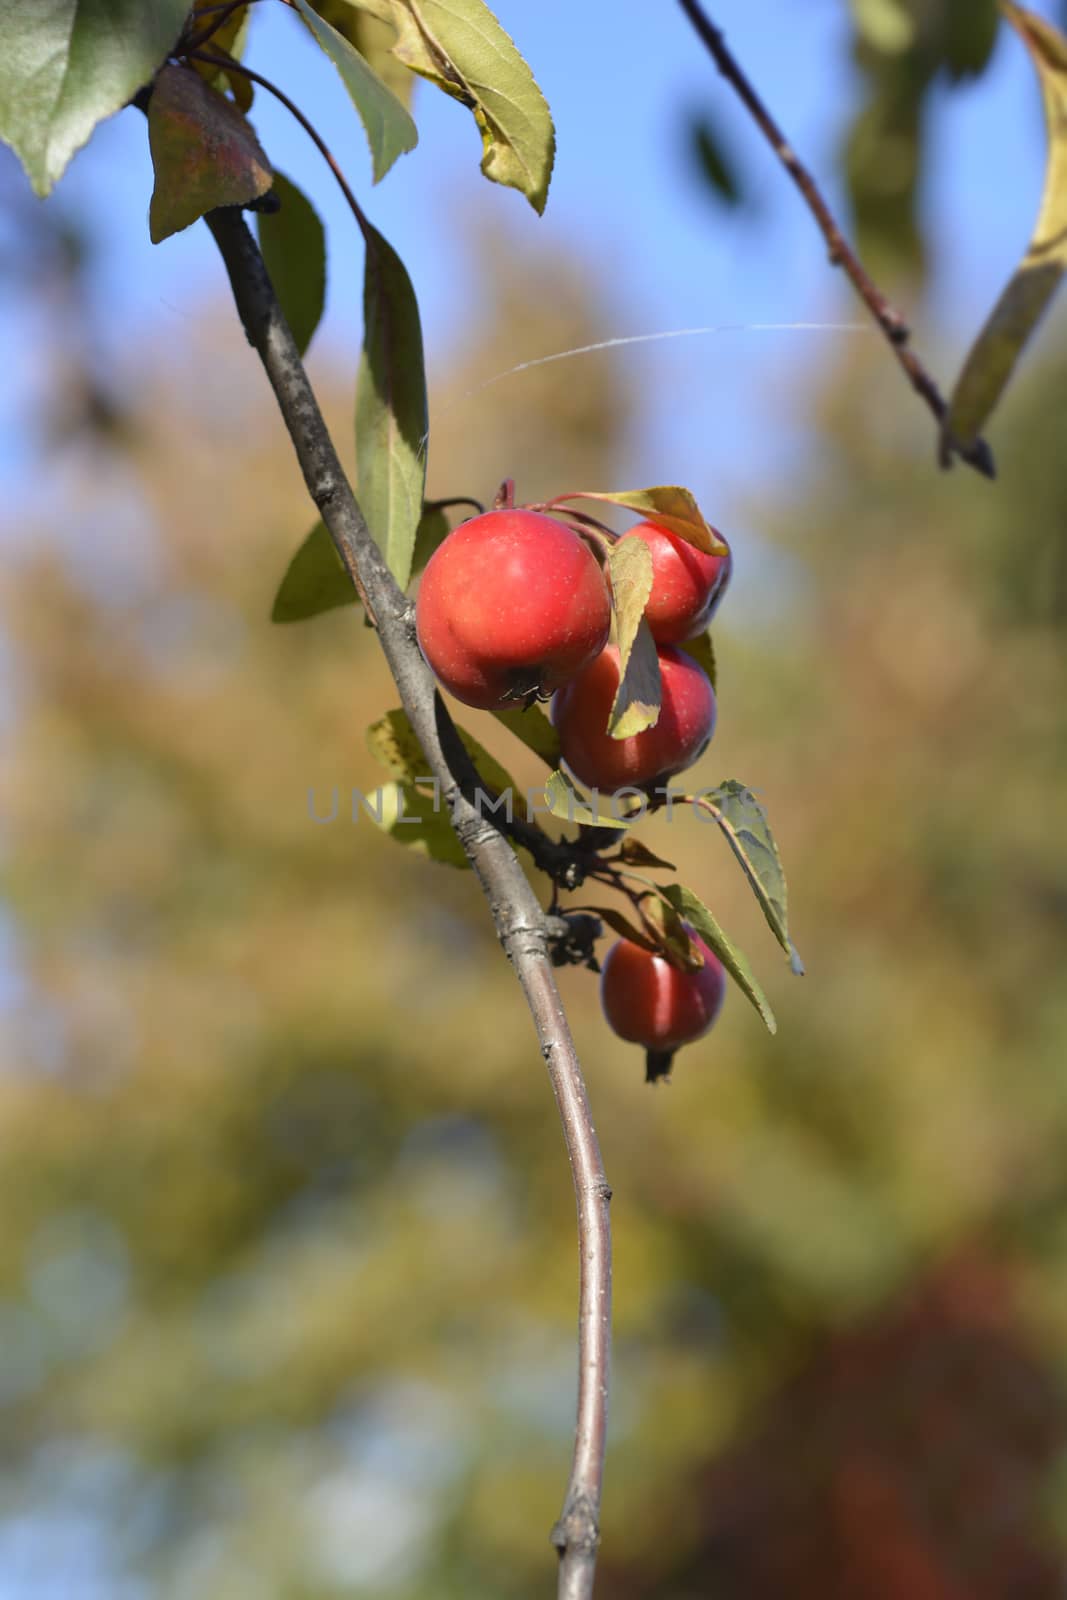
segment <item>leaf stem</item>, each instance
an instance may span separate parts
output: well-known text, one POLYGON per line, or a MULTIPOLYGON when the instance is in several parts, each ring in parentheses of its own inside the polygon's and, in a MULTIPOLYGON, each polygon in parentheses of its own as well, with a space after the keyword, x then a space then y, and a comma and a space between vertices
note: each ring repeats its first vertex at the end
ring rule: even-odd
MULTIPOLYGON (((949 410, 939 387, 909 344, 910 329, 902 316, 872 280, 842 232, 810 171, 804 166, 727 45, 723 32, 705 13, 699 0, 678 0, 681 7, 722 74, 740 98, 803 197, 828 246, 831 263, 843 269, 889 343, 914 390, 921 396, 940 425, 949 410)), ((967 445, 944 437, 941 444, 940 465, 950 467, 952 454, 956 454, 985 477, 995 478, 995 463, 991 448, 982 437, 967 445)))
POLYGON ((221 3, 199 7, 190 18, 191 23, 206 17, 211 19, 207 27, 199 32, 191 34, 179 44, 177 53, 181 55, 190 55, 210 40, 234 13, 254 0, 221 0, 221 3))
POLYGON ((199 50, 191 53, 191 59, 218 66, 228 71, 235 70, 274 96, 291 114, 311 139, 329 167, 365 239, 373 231, 332 151, 307 117, 285 92, 265 76, 237 61, 220 58, 199 50))

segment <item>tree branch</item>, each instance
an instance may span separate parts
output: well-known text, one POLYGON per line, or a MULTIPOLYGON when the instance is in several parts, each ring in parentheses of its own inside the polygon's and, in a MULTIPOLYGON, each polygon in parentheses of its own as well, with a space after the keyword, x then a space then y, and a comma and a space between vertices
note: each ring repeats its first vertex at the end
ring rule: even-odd
MULTIPOLYGON (((876 286, 844 236, 810 172, 803 165, 727 45, 723 33, 704 12, 699 0, 679 0, 681 7, 722 74, 736 92, 800 192, 827 243, 831 262, 842 267, 887 339, 907 377, 941 425, 949 409, 940 389, 909 343, 910 330, 899 312, 876 286)), ((940 454, 941 465, 950 466, 953 452, 986 477, 995 477, 995 465, 991 447, 981 438, 966 446, 943 435, 940 454)))
POLYGON ((532 1014, 562 1121, 576 1191, 580 1258, 579 1369, 576 1442, 564 1509, 551 1537, 560 1554, 558 1600, 588 1600, 593 1591, 606 1432, 611 1325, 611 1275, 610 1194, 579 1063, 549 959, 545 915, 508 842, 474 805, 455 775, 448 751, 463 747, 416 642, 412 607, 392 577, 370 533, 340 463, 258 249, 238 209, 224 209, 206 218, 225 262, 242 324, 266 371, 309 490, 353 583, 366 599, 404 707, 449 810, 453 826, 488 901, 498 937, 515 970, 532 1014))

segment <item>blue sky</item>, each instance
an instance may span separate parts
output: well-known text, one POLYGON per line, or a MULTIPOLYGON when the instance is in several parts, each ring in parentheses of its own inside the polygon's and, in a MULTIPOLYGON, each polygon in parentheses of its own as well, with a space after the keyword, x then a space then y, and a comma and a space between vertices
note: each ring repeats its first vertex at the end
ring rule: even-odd
MULTIPOLYGON (((474 216, 488 217, 517 251, 556 236, 584 257, 605 289, 605 321, 618 337, 687 328, 864 319, 789 183, 707 58, 677 7, 638 0, 503 0, 495 9, 533 66, 557 119, 559 153, 546 217, 539 220, 519 195, 487 184, 478 171, 480 143, 470 115, 425 84, 415 94, 421 145, 373 189, 365 139, 338 78, 291 12, 267 2, 257 7, 248 59, 309 108, 377 223, 406 259, 422 304, 431 381, 463 338, 480 295, 477 261, 465 243, 474 216), (754 218, 717 210, 693 181, 684 152, 684 111, 711 110, 756 200, 754 218)), ((932 130, 936 158, 926 194, 936 265, 926 306, 906 308, 944 381, 1025 244, 1040 192, 1043 132, 1037 90, 1021 44, 1004 28, 992 69, 976 86, 937 95, 932 130)), ((637 346, 631 359, 636 388, 647 397, 630 473, 635 482, 682 481, 715 500, 710 515, 797 458, 788 407, 792 373, 831 357, 844 333, 758 331, 753 327, 637 346)), ((145 229, 151 176, 142 117, 127 111, 105 125, 63 178, 61 194, 87 218, 102 244, 97 289, 115 356, 130 355, 147 334, 181 333, 205 297, 222 293, 221 270, 206 230, 198 226, 154 248, 145 229)), ((856 100, 843 0, 721 0, 715 15, 803 157, 840 205, 832 177, 835 148, 856 100)), ((359 335, 361 257, 358 236, 317 153, 282 108, 260 93, 253 117, 271 158, 312 196, 328 224, 331 252, 330 303, 315 349, 353 348, 359 335)), ((17 421, 34 378, 33 338, 14 305, 0 310, 0 354, 10 379, 0 403, 0 469, 8 507, 26 488, 17 421)), ((491 389, 468 396, 471 426, 493 398, 491 389)))

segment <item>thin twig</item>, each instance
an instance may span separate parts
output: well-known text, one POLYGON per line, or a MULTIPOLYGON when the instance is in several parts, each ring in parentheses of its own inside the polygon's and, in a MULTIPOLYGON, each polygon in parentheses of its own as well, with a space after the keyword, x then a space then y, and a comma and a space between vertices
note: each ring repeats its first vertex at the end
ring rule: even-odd
POLYGON ((452 824, 490 905, 496 933, 515 970, 532 1014, 560 1114, 576 1192, 580 1263, 578 1408, 575 1448, 563 1512, 551 1535, 560 1555, 558 1600, 589 1600, 593 1592, 606 1433, 611 1327, 611 1275, 610 1194, 579 1064, 549 958, 545 916, 509 843, 471 800, 454 774, 464 749, 415 641, 411 606, 395 582, 369 532, 335 450, 256 245, 238 209, 213 211, 206 219, 225 262, 242 324, 266 371, 310 493, 353 581, 361 584, 375 611, 381 644, 406 711, 450 811, 452 824))
POLYGON ((480 515, 485 515, 485 507, 480 501, 472 497, 465 497, 461 496, 446 499, 430 500, 423 500, 423 511, 445 510, 461 506, 473 508, 480 515))
POLYGON ((325 141, 311 122, 290 97, 269 79, 238 61, 217 57, 205 51, 191 52, 191 59, 239 73, 271 94, 286 108, 311 139, 329 167, 365 239, 370 231, 370 225, 349 184, 340 165, 325 141))
MULTIPOLYGON (((871 279, 839 227, 814 178, 804 166, 727 45, 723 33, 704 12, 699 0, 678 0, 682 8, 725 79, 730 83, 796 185, 827 242, 831 263, 841 266, 885 335, 915 391, 922 397, 940 425, 944 423, 948 407, 939 387, 909 344, 910 331, 903 317, 871 279)), ((940 464, 950 466, 953 452, 987 478, 996 476, 992 449, 983 438, 966 445, 942 434, 940 464)))
POLYGON ((189 34, 179 45, 179 54, 188 54, 198 49, 213 38, 225 23, 250 0, 222 0, 222 3, 199 8, 189 19, 189 27, 208 18, 207 27, 189 34))

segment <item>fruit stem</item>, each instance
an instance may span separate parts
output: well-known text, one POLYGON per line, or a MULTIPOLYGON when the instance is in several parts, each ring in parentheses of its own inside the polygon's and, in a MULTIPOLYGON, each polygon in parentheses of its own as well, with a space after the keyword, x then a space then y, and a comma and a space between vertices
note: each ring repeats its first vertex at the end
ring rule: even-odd
POLYGON ((423 500, 423 513, 438 510, 446 510, 454 507, 463 506, 471 507, 480 515, 485 515, 485 506, 479 501, 471 497, 454 497, 445 499, 423 500))
POLYGON ((648 1050, 646 1054, 646 1083, 653 1084, 661 1080, 669 1080, 675 1052, 670 1050, 665 1052, 648 1050))
POLYGON ((569 508, 561 509, 561 501, 555 500, 527 505, 526 509, 550 515, 563 522, 588 541, 601 556, 606 558, 612 546, 618 542, 619 536, 617 532, 591 515, 569 508))
POLYGON ((513 479, 507 478, 501 483, 494 500, 494 510, 509 510, 515 508, 515 485, 513 479))

